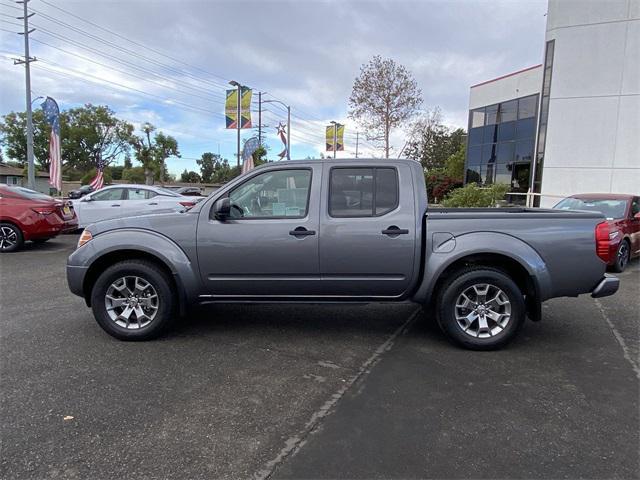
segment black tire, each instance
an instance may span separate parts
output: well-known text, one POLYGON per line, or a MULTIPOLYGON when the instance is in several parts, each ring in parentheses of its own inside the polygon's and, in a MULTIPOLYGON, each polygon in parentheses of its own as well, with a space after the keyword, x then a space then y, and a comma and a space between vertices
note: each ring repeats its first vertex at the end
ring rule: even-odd
POLYGON ((40 244, 47 242, 51 238, 39 238, 41 239, 36 239, 32 240, 33 243, 40 244))
MULTIPOLYGON (((103 272, 98 278, 92 289, 91 298, 92 309, 97 323, 108 333, 119 340, 140 341, 156 338, 166 331, 173 321, 175 313, 175 300, 173 294, 172 282, 166 273, 154 263, 144 260, 128 260, 114 264, 103 272), (107 310, 107 301, 105 297, 110 287, 122 277, 136 277, 140 278, 152 286, 157 295, 157 310, 152 320, 146 325, 139 324, 140 328, 134 328, 136 322, 131 321, 132 328, 127 328, 116 323, 107 310)), ((122 313, 115 309, 114 313, 122 313)))
POLYGON ((0 252, 5 253, 13 252, 21 249, 24 243, 24 238, 20 228, 11 223, 2 222, 0 225, 0 252))
POLYGON ((612 272, 620 273, 624 271, 630 260, 630 255, 631 251, 629 243, 625 238, 620 244, 616 253, 616 258, 615 262, 611 267, 612 272))
MULTIPOLYGON (((455 343, 465 348, 475 350, 494 350, 503 347, 515 337, 525 320, 526 312, 523 294, 513 280, 503 271, 487 267, 471 267, 461 271, 447 280, 440 290, 437 299, 437 318, 439 326, 447 337, 455 343), (488 301, 482 302, 488 305, 492 312, 503 309, 510 308, 510 316, 507 321, 503 314, 499 318, 504 324, 500 325, 489 318, 483 317, 488 324, 488 328, 481 328, 479 316, 472 322, 468 323, 466 332, 456 318, 456 309, 463 317, 468 311, 470 315, 473 309, 457 309, 456 302, 463 293, 468 293, 473 286, 490 285, 489 297, 501 290, 509 302, 509 306, 502 306, 488 301)), ((501 296, 499 301, 504 301, 505 297, 501 296)))

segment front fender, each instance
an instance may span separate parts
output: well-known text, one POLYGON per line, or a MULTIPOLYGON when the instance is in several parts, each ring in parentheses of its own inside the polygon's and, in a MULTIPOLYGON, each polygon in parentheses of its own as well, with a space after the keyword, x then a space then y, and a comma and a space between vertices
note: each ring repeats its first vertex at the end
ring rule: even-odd
POLYGON ((450 240, 453 244, 452 248, 442 248, 438 244, 434 249, 434 234, 430 235, 427 242, 426 255, 426 263, 424 267, 424 278, 414 296, 414 300, 419 303, 426 303, 431 299, 436 283, 444 271, 455 262, 472 255, 493 254, 505 256, 519 263, 531 276, 541 301, 550 298, 552 289, 551 277, 544 261, 537 251, 525 242, 508 234, 492 232, 473 232, 460 235, 450 240))
MULTIPOLYGON (((154 257, 166 265, 175 279, 179 289, 181 303, 191 304, 197 299, 201 286, 197 268, 181 248, 171 239, 157 232, 143 229, 127 228, 104 232, 97 235, 91 240, 70 255, 67 262, 68 270, 82 271, 86 274, 94 263, 107 255, 118 252, 129 251, 133 252, 138 251, 154 257)), ((84 281, 84 274, 82 279, 76 281, 84 281)))

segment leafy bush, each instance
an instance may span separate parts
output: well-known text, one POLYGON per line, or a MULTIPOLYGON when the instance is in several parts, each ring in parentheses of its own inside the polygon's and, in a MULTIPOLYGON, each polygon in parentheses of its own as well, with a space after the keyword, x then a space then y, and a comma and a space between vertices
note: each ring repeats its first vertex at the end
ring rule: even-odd
POLYGON ((452 191, 449 194, 441 203, 446 207, 455 207, 459 208, 466 207, 495 207, 497 202, 504 199, 505 194, 509 191, 510 187, 508 184, 496 184, 486 187, 480 187, 475 183, 470 183, 465 186, 452 191))
POLYGON ((436 203, 446 197, 447 194, 451 191, 462 186, 462 181, 458 179, 450 177, 443 170, 431 170, 425 177, 428 199, 431 202, 436 203))
POLYGON ((136 167, 126 168, 123 170, 122 177, 123 180, 127 180, 129 183, 133 183, 144 184, 146 180, 144 171, 144 167, 138 166, 136 167))

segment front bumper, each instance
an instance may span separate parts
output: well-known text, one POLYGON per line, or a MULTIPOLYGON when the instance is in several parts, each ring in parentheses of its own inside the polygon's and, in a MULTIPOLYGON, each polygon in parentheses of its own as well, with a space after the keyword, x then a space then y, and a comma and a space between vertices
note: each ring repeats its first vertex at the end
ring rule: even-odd
POLYGON ((619 285, 619 279, 614 276, 609 274, 605 274, 605 276, 598 284, 594 289, 590 295, 594 298, 599 298, 609 296, 614 294, 618 291, 619 285))
POLYGON ((68 285, 71 292, 79 296, 84 297, 83 285, 86 273, 89 268, 82 266, 76 266, 67 264, 66 270, 67 278, 68 285))

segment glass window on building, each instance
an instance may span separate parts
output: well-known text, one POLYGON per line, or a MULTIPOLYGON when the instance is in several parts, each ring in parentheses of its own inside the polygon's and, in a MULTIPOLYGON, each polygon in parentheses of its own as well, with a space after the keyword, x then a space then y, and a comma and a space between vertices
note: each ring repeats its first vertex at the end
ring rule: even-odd
POLYGON ((496 144, 485 144, 482 148, 482 165, 485 165, 489 163, 495 163, 496 157, 496 144))
POLYGON ((482 127, 475 127, 477 128, 472 128, 469 130, 469 134, 468 141, 469 145, 479 145, 483 143, 484 128, 482 127))
POLYGON ((480 166, 468 166, 466 172, 465 184, 466 183, 481 183, 480 168, 480 166))
POLYGON ((515 162, 520 163, 527 162, 531 162, 533 158, 534 146, 534 139, 516 142, 515 153, 515 162))
POLYGON ((506 122, 498 125, 497 140, 499 142, 511 141, 515 139, 516 129, 516 122, 514 121, 506 122))
POLYGON ((535 117, 537 108, 538 99, 537 95, 533 95, 526 97, 520 98, 518 101, 518 119, 523 119, 535 117))
POLYGON ((493 124, 492 125, 488 125, 484 127, 484 132, 483 143, 493 143, 497 141, 498 124, 493 124))
POLYGON ((484 126, 485 122, 485 108, 480 108, 482 109, 477 109, 470 111, 470 129, 484 126))
POLYGON ((487 106, 485 110, 485 125, 493 125, 497 123, 498 123, 498 104, 494 104, 496 105, 487 106))
POLYGON ((467 165, 473 166, 480 165, 482 160, 482 146, 470 146, 467 153, 467 165))
POLYGON ((496 160, 497 164, 505 164, 514 162, 515 142, 503 142, 498 145, 496 160))
POLYGON ((512 100, 499 104, 498 117, 498 123, 502 123, 514 121, 517 119, 518 104, 518 100, 512 100))
POLYGON ((516 137, 518 140, 522 139, 535 138, 536 121, 535 116, 531 118, 523 119, 517 121, 516 130, 516 137))

